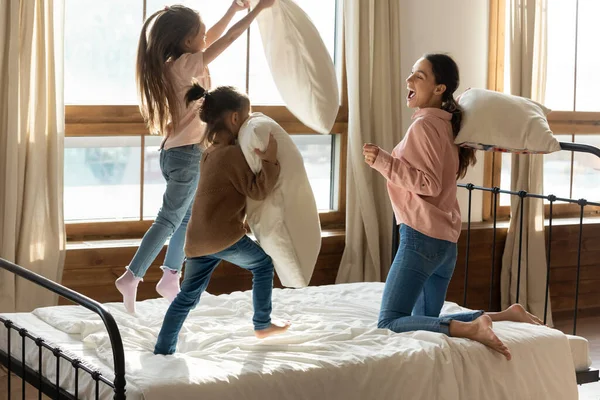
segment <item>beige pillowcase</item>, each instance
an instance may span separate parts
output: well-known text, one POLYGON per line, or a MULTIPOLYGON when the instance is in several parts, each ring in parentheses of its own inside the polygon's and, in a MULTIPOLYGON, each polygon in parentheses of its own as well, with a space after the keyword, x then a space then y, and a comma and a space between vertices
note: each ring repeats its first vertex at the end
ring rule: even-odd
MULTIPOLYGON (((331 133, 339 110, 340 98, 336 73, 333 61, 317 29, 302 8, 293 0, 277 0, 273 6, 261 12, 257 19, 266 59, 276 86, 288 110, 306 126, 321 134, 331 133)), ((252 7, 257 4, 259 0, 251 0, 252 7)))
POLYGON ((272 192, 262 202, 248 198, 246 204, 247 221, 254 235, 266 253, 272 258, 275 270, 283 286, 296 288, 305 287, 309 285, 321 248, 321 227, 318 210, 311 185, 304 165, 304 161, 300 152, 288 133, 278 124, 270 118, 260 113, 253 113, 240 129, 238 140, 248 164, 255 174, 262 169, 262 162, 253 149, 265 150, 271 133, 278 144, 277 157, 280 164, 280 175, 272 192))
POLYGON ((551 153, 560 150, 560 146, 549 127, 546 116, 551 110, 541 104, 526 98, 483 89, 468 89, 459 97, 458 102, 464 111, 461 129, 455 140, 455 144, 480 150, 519 153, 551 153))

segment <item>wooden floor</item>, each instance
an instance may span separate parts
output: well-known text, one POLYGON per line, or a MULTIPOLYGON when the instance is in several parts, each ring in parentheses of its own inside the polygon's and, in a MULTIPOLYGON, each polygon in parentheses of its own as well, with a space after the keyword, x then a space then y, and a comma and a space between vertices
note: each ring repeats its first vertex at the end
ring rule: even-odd
MULTIPOLYGON (((11 382, 11 395, 10 400, 23 400, 22 389, 22 383, 20 378, 13 375, 11 382)), ((0 367, 0 400, 9 400, 6 394, 7 392, 7 373, 4 367, 0 367)), ((25 400, 36 400, 39 398, 37 389, 27 384, 25 392, 25 400)), ((42 397, 43 400, 50 400, 50 398, 44 395, 42 397)))

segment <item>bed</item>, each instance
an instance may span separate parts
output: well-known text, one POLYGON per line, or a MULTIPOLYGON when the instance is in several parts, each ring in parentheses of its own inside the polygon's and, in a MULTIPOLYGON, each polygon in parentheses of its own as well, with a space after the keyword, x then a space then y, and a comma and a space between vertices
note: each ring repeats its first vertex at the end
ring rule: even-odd
MULTIPOLYGON (((406 397, 412 399, 578 399, 577 385, 598 380, 598 371, 591 367, 587 340, 546 327, 506 322, 495 323, 495 332, 509 347, 513 356, 511 362, 477 342, 421 331, 399 334, 375 328, 383 285, 378 282, 320 286, 300 289, 274 289, 274 317, 291 319, 294 323, 287 334, 260 340, 254 338, 251 323, 251 292, 238 292, 217 296, 205 294, 197 308, 191 313, 182 330, 177 355, 156 357, 152 352, 168 303, 160 298, 138 303, 138 317, 129 316, 119 303, 101 304, 0 258, 0 266, 80 305, 39 308, 31 313, 0 314, 0 363, 52 398, 139 399, 149 400, 170 398, 193 399, 353 399, 406 397)), ((446 302, 443 313, 452 313, 464 308, 455 303, 446 302)), ((8 392, 13 384, 25 386, 25 380, 11 378, 8 374, 8 392)), ((588 146, 575 149, 600 155, 600 150, 588 146)), ((464 185, 468 191, 480 190, 472 185, 464 185)), ((501 190, 480 188, 499 194, 501 190)))
MULTIPOLYGON (((590 365, 586 339, 567 336, 556 330, 544 327, 506 322, 495 324, 497 333, 511 349, 514 359, 510 362, 478 343, 428 332, 397 334, 375 327, 384 283, 355 283, 295 289, 275 289, 273 315, 293 320, 293 326, 288 334, 260 341, 254 338, 251 323, 251 291, 217 296, 206 294, 197 308, 191 313, 182 330, 177 354, 173 356, 156 356, 152 352, 168 303, 163 299, 146 300, 138 304, 139 317, 133 319, 118 302, 104 305, 118 325, 124 347, 127 376, 127 399, 167 399, 172 392, 182 399, 311 399, 394 398, 400 390, 412 399, 514 398, 516 392, 524 399, 577 399, 575 370, 586 370, 590 365)), ((96 314, 80 306, 59 306, 36 309, 33 313, 2 315, 29 332, 34 332, 61 349, 64 354, 98 370, 108 380, 114 379, 111 342, 101 318, 96 314)), ((71 394, 75 391, 74 371, 69 362, 61 362, 59 376, 60 386, 71 394)), ((79 374, 78 398, 95 398, 96 385, 89 374, 79 374)), ((49 350, 43 357, 43 374, 51 381, 56 381, 56 361, 49 350)), ((23 354, 19 332, 12 330, 11 353, 19 362, 23 354)), ((33 369, 37 368, 39 353, 36 346, 27 346, 25 353, 27 364, 33 369)), ((113 390, 108 385, 100 384, 99 399, 111 398, 113 390)), ((1 330, 0 348, 7 349, 7 330, 1 330)), ((462 307, 446 302, 443 312, 454 312, 462 307)))

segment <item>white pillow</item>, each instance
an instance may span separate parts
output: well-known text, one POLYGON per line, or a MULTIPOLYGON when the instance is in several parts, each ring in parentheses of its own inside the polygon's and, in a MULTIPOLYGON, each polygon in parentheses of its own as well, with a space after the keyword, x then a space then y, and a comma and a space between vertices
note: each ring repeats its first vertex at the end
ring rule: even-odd
MULTIPOLYGON (((319 133, 326 134, 331 132, 338 112, 340 99, 336 74, 332 59, 318 31, 306 13, 292 0, 276 0, 273 6, 261 12, 257 19, 267 62, 276 86, 286 106, 303 124, 319 133)), ((256 6, 258 0, 252 0, 252 5, 256 6)))
POLYGON ((271 132, 278 145, 277 157, 281 167, 279 178, 272 193, 263 201, 247 200, 247 221, 253 233, 264 250, 272 258, 276 272, 283 286, 298 288, 309 284, 321 247, 321 232, 319 216, 314 195, 304 165, 303 157, 287 132, 274 121, 261 113, 253 113, 239 131, 238 141, 250 168, 256 173, 260 171, 262 166, 261 159, 255 154, 254 149, 265 150, 271 132))
POLYGON ((459 97, 458 102, 464 111, 461 129, 455 140, 455 144, 481 150, 520 153, 551 153, 560 150, 560 146, 549 127, 546 116, 551 110, 536 102, 526 98, 483 89, 468 89, 459 97))

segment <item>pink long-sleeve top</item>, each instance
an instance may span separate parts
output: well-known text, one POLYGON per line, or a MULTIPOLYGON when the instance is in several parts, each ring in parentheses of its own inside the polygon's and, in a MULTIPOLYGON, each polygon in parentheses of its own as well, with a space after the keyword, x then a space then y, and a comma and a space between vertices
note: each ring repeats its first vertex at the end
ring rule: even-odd
POLYGON ((397 222, 405 224, 427 236, 456 243, 461 233, 461 215, 457 195, 457 173, 459 165, 458 150, 454 142, 451 121, 452 114, 437 108, 424 108, 415 112, 412 117, 413 121, 404 138, 395 148, 391 154, 381 149, 373 165, 387 180, 388 191, 397 222))

